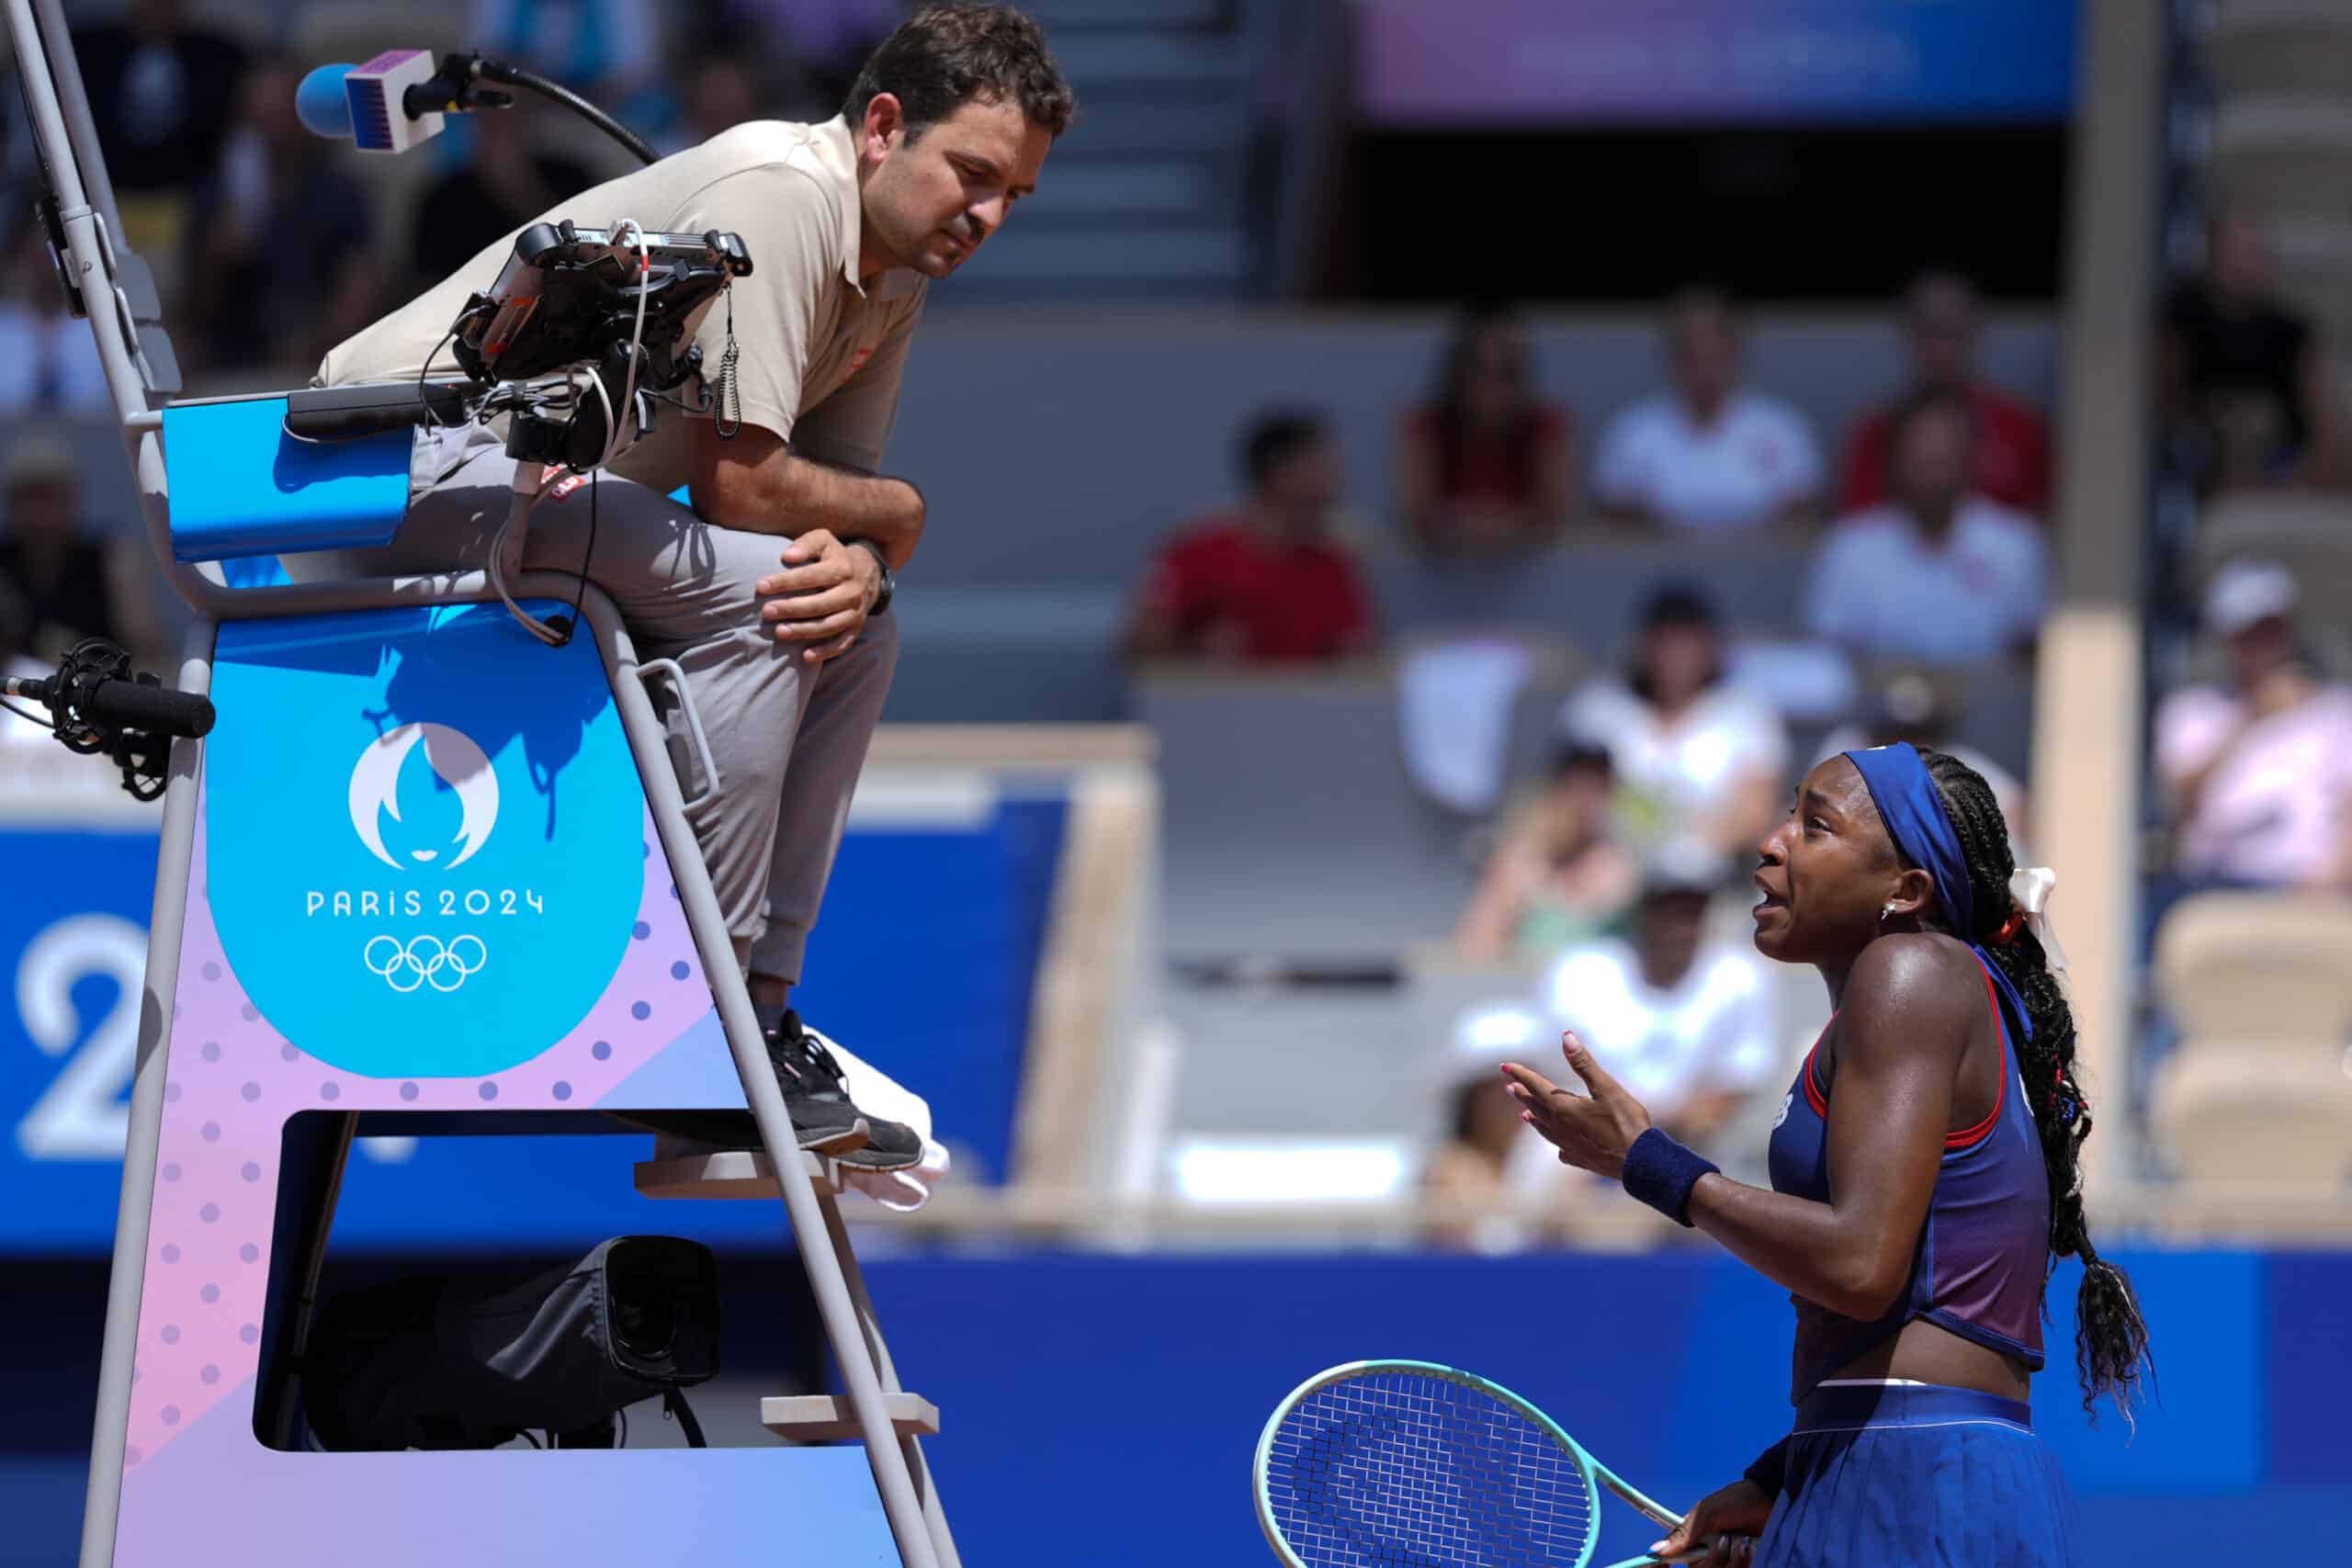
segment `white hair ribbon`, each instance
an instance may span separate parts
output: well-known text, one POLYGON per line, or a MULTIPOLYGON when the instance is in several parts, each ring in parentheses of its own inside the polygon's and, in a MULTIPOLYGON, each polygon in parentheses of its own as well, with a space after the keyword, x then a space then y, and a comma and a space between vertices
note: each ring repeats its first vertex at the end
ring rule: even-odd
POLYGON ((2068 965, 2046 911, 2058 881, 2055 872, 2047 866, 2018 867, 2008 881, 2008 891, 2018 909, 2023 913, 2026 926, 2045 951, 2049 969, 2054 975, 2064 975, 2068 965))

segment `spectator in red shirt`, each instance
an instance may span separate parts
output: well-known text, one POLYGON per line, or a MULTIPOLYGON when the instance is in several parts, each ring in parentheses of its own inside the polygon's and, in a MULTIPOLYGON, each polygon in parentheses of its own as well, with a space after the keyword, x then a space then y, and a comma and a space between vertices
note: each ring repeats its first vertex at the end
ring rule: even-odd
POLYGON ((1469 554, 1508 554, 1549 544, 1566 528, 1572 509, 1573 423, 1566 410, 1536 396, 1531 349, 1519 319, 1506 309, 1489 306, 1466 314, 1446 350, 1433 399, 1405 418, 1399 451, 1399 489, 1409 533, 1425 550, 1452 558, 1469 554))
POLYGON ((1840 480, 1841 512, 1853 513, 1874 507, 1889 498, 1889 456, 1894 410, 1911 398, 1953 392, 1967 398, 1973 424, 1973 490, 2008 508, 2038 517, 2047 514, 2051 483, 2050 441, 2045 423, 2033 409, 1982 378, 1974 366, 1980 328, 1978 298, 1972 284, 1959 275, 1929 271, 1914 281, 1905 300, 1911 380, 1897 395, 1863 414, 1849 437, 1840 480))
POLYGON ((1162 548, 1146 584, 1125 642, 1130 659, 1201 658, 1256 663, 1332 660, 1368 650, 1373 641, 1368 599, 1351 552, 1330 536, 1329 525, 1340 488, 1339 452, 1322 420, 1307 413, 1281 412, 1259 418, 1247 433, 1241 454, 1250 494, 1241 505, 1182 530, 1162 548))

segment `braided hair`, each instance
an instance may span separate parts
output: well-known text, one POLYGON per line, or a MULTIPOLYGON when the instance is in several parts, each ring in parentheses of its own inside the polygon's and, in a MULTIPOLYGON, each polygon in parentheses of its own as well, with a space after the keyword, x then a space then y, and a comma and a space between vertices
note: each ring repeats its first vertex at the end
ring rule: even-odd
POLYGON ((2079 1154, 2094 1122, 2075 1073, 2077 1034, 2071 1010, 2037 937, 2010 919, 2009 880, 2015 869, 2007 829, 1991 788, 1979 773, 1950 755, 1922 748, 1920 754, 1962 847, 1980 931, 1959 934, 1984 946, 2025 1002, 2031 1038, 2014 1041, 2029 1103, 2041 1141, 2049 1184, 2052 1270, 2059 1258, 2079 1257, 2085 1269, 2077 1298, 2076 1364, 2086 1414, 2104 1394, 2129 1418, 2148 1349, 2148 1331, 2123 1271, 2098 1256, 2085 1220, 2079 1154))

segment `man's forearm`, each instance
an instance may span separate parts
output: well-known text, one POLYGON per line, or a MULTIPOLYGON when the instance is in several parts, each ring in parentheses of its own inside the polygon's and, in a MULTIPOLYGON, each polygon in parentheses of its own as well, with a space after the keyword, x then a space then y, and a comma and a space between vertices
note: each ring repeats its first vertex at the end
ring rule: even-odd
POLYGON ((851 473, 789 454, 779 454, 760 465, 751 486, 722 483, 718 497, 694 496, 696 513, 723 526, 790 538, 817 528, 828 529, 838 536, 864 538, 880 547, 894 570, 903 568, 913 554, 924 525, 926 507, 921 492, 908 480, 851 473))

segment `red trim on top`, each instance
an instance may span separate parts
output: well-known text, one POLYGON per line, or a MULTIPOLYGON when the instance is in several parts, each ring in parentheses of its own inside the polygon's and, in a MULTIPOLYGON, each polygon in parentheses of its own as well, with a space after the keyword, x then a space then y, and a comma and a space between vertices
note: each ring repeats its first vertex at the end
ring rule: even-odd
POLYGON ((1991 1133, 1997 1122, 2004 1103, 2009 1071, 2006 1045, 2007 1032, 1998 998, 1989 969, 1984 971, 1984 983, 1996 1022, 1997 1035, 2004 1043, 2003 1057, 1996 1085, 1996 1096, 1994 1109, 1982 1122, 1966 1130, 1947 1134, 1943 1145, 1948 1152, 1966 1149, 1979 1143, 1991 1133))
POLYGON ((1833 1011, 1830 1021, 1826 1023, 1807 1055, 1802 1076, 1802 1083, 1809 1104, 1815 1113, 1826 1118, 1827 1107, 1826 1096, 1817 1084, 1815 1069, 1819 1044, 1826 1039, 1836 1015, 1833 1011))

